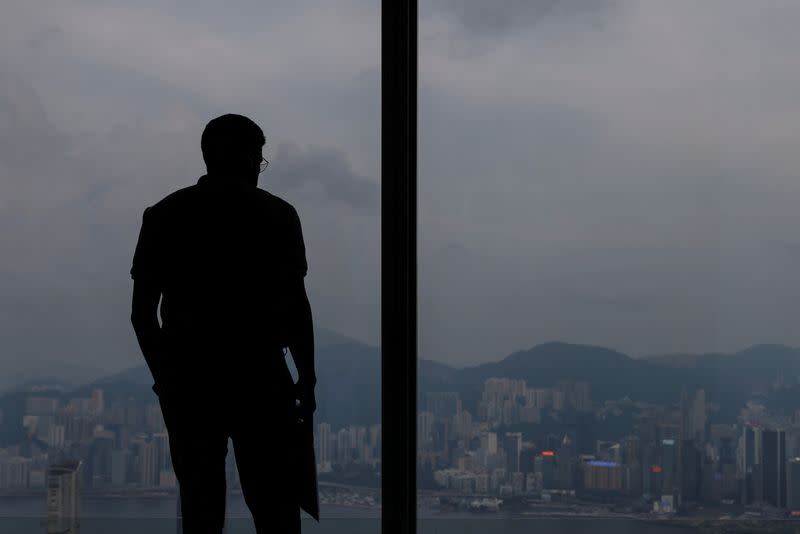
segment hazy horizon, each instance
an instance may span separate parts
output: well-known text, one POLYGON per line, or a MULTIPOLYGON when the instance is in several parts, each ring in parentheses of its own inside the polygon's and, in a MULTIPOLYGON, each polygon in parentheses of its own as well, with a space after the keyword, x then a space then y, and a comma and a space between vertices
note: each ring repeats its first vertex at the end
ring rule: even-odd
MULTIPOLYGON (((87 384, 99 379, 132 369, 145 367, 144 361, 130 366, 126 366, 115 369, 103 369, 77 365, 72 365, 67 362, 55 367, 51 366, 47 369, 32 369, 22 374, 20 378, 16 379, 12 376, 5 376, 5 382, 0 383, 0 394, 23 383, 60 377, 68 378, 64 382, 77 386, 87 384), (89 377, 79 379, 78 376, 89 377)), ((447 366, 456 369, 468 368, 485 363, 498 362, 517 352, 533 350, 544 345, 557 344, 608 349, 622 354, 633 359, 643 359, 676 356, 698 356, 723 355, 729 356, 755 348, 769 346, 778 346, 796 350, 800 347, 782 344, 768 343, 757 343, 729 352, 671 353, 659 353, 640 355, 626 353, 610 346, 574 343, 567 340, 553 339, 513 350, 496 358, 488 359, 482 362, 462 365, 449 363, 434 359, 421 357, 419 359, 447 366)), ((317 330, 317 347, 319 348, 343 342, 355 342, 378 350, 380 345, 373 345, 359 339, 339 333, 323 327, 317 330)), ((293 364, 289 358, 287 361, 295 373, 293 364)))

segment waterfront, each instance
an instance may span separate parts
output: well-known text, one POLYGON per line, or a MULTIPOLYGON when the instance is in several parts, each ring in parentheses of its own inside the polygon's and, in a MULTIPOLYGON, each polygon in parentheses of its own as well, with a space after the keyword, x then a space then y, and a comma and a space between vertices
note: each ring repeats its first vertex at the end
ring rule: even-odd
MULTIPOLYGON (((418 533, 423 534, 481 534, 485 533, 518 534, 541 532, 564 534, 587 534, 601 531, 622 534, 667 534, 690 531, 743 533, 748 532, 795 532, 797 523, 782 522, 745 524, 737 521, 705 523, 701 529, 698 522, 689 520, 675 520, 660 522, 629 518, 522 517, 505 512, 477 515, 459 511, 437 512, 429 510, 420 511, 418 533)), ((145 532, 149 534, 164 534, 176 532, 176 500, 170 497, 156 498, 152 497, 116 498, 83 496, 80 534, 131 534, 145 532)), ((318 523, 304 515, 303 532, 314 534, 380 534, 380 508, 375 508, 323 505, 321 512, 322 520, 318 523)), ((42 499, 28 496, 0 498, 0 532, 18 534, 37 534, 46 532, 42 523, 44 504, 42 499)), ((227 534, 255 534, 252 522, 241 495, 231 494, 228 501, 227 534)))

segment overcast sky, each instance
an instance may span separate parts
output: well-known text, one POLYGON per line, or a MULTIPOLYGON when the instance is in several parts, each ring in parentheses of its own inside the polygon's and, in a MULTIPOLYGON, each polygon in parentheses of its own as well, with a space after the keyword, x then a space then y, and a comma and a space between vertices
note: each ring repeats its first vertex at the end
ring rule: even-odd
MULTIPOLYGON (((553 340, 604 345, 636 356, 674 352, 734 351, 762 341, 800 345, 800 69, 797 1, 675 0, 420 0, 420 356, 461 366, 500 358, 512 351, 553 340)), ((296 205, 305 231, 310 269, 307 283, 317 324, 373 344, 379 343, 380 12, 378 0, 229 1, 224 5, 206 0, 14 1, 5 3, 0 24, 0 224, 0 363, 8 374, 69 362, 110 372, 142 362, 130 324, 130 262, 143 210, 173 190, 194 183, 204 171, 199 137, 207 120, 227 111, 249 115, 265 129, 271 165, 260 185, 296 205)))

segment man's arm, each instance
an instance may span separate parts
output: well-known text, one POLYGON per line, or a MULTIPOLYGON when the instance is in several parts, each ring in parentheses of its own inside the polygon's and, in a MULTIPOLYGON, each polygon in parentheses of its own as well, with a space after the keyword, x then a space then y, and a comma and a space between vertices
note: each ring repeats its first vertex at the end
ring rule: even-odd
POLYGON ((294 311, 291 323, 293 331, 289 341, 289 348, 296 367, 298 371, 298 384, 313 389, 316 383, 316 378, 314 362, 314 346, 313 323, 310 305, 305 288, 304 281, 301 277, 295 277, 290 283, 290 300, 293 304, 294 311))
POLYGON ((154 380, 154 391, 158 394, 158 388, 163 385, 164 376, 163 369, 162 331, 158 320, 157 311, 161 295, 160 289, 152 282, 146 279, 134 280, 131 320, 140 347, 154 380))
POLYGON ((287 287, 290 317, 289 318, 289 333, 288 346, 298 371, 297 396, 301 404, 301 416, 309 421, 316 408, 314 389, 317 381, 314 367, 314 342, 312 314, 304 283, 308 268, 305 252, 305 247, 300 219, 293 207, 290 212, 290 223, 288 232, 289 244, 288 248, 290 271, 286 282, 287 287))
POLYGON ((150 206, 144 210, 141 227, 130 272, 134 282, 131 320, 141 349, 155 382, 153 389, 156 393, 159 386, 163 385, 165 378, 163 370, 165 365, 162 348, 162 333, 157 314, 162 287, 160 282, 159 265, 162 248, 159 243, 159 222, 150 206))

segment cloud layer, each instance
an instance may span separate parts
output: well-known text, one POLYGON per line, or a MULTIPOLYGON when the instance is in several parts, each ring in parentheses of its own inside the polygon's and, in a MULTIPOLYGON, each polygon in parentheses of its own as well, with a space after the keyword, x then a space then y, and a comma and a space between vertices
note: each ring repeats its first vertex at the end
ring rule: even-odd
MULTIPOLYGON (((602 344, 634 354, 687 351, 737 350, 757 342, 800 344, 795 318, 800 314, 800 214, 796 209, 800 195, 800 111, 795 102, 800 86, 795 50, 800 44, 794 25, 800 5, 790 0, 756 4, 745 0, 642 2, 635 0, 545 0, 492 3, 469 0, 434 0, 420 3, 420 355, 460 365, 499 358, 511 351, 553 339, 602 344)), ((130 259, 144 208, 176 188, 193 183, 203 171, 198 137, 208 119, 228 111, 250 115, 266 130, 272 163, 261 184, 297 206, 306 236, 310 268, 308 284, 318 323, 377 344, 380 321, 380 42, 379 3, 371 0, 258 2, 242 0, 221 8, 211 1, 19 1, 6 5, 0 24, 0 222, 8 231, 1 233, 0 336, 4 368, 17 369, 63 359, 111 370, 141 362, 129 324, 130 259)))

